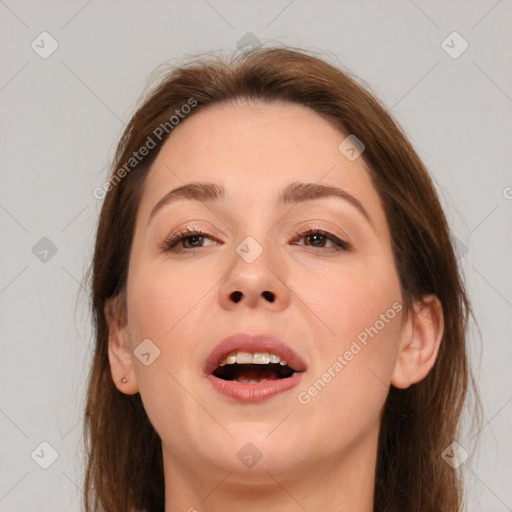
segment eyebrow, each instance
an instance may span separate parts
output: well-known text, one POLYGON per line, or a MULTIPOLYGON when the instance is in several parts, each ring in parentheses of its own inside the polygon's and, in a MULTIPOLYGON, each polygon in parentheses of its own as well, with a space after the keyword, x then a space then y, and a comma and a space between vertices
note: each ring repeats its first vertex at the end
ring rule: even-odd
MULTIPOLYGON (((343 189, 334 186, 324 185, 316 183, 293 182, 282 191, 277 200, 279 204, 295 204, 323 198, 336 197, 348 202, 360 212, 370 224, 373 229, 373 223, 367 211, 358 199, 343 189)), ((148 224, 155 214, 165 206, 182 199, 194 200, 202 202, 214 202, 219 200, 225 198, 226 194, 224 187, 215 183, 205 182, 194 182, 176 188, 165 194, 155 205, 150 214, 148 224)))

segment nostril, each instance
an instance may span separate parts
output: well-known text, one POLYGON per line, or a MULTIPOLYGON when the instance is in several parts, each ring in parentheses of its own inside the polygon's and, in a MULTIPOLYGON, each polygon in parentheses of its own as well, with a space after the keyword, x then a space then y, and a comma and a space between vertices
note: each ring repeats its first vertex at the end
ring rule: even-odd
POLYGON ((263 297, 270 302, 274 302, 275 298, 275 296, 273 292, 266 291, 262 293, 263 297))
MULTIPOLYGON (((238 303, 241 299, 243 297, 243 293, 239 291, 236 291, 231 293, 230 297, 233 302, 238 303)), ((262 296, 268 301, 270 302, 274 302, 275 300, 275 295, 273 292, 265 291, 266 292, 262 292, 262 296)))
POLYGON ((237 303, 241 300, 242 294, 241 292, 237 291, 236 291, 231 294, 231 299, 236 303, 237 303))

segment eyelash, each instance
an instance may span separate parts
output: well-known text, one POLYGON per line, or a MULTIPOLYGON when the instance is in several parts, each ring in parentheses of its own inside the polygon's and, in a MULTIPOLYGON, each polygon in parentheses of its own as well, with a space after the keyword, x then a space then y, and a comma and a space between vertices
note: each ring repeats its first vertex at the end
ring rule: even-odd
MULTIPOLYGON (((328 232, 321 229, 312 227, 305 230, 295 232, 295 236, 301 239, 313 234, 320 235, 336 244, 338 247, 325 248, 321 247, 316 249, 327 249, 321 252, 328 252, 349 251, 353 249, 353 246, 349 243, 328 232)), ((160 247, 163 252, 175 252, 174 248, 182 241, 195 236, 205 237, 213 240, 208 234, 198 229, 190 228, 181 229, 167 237, 161 245, 160 247)), ((179 249, 179 251, 193 253, 202 247, 190 248, 192 249, 184 248, 179 249)))
MULTIPOLYGON (((326 248, 331 250, 326 252, 336 252, 341 250, 344 251, 349 251, 353 249, 352 245, 348 242, 339 238, 333 234, 329 232, 325 231, 320 228, 311 227, 305 230, 295 232, 295 236, 303 238, 313 234, 317 234, 322 236, 329 240, 330 240, 338 246, 337 248, 326 248)), ((319 249, 325 249, 320 247, 319 249)))

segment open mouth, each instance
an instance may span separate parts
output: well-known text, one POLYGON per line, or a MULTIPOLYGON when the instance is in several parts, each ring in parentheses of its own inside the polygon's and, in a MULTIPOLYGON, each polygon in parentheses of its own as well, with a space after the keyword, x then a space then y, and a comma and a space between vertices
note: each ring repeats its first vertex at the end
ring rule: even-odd
POLYGON ((227 381, 234 381, 249 384, 255 384, 275 380, 286 379, 294 375, 296 371, 278 356, 267 352, 263 353, 257 353, 239 352, 230 354, 212 373, 217 378, 227 381))
POLYGON ((203 369, 204 375, 214 390, 230 400, 243 404, 263 402, 298 385, 307 369, 306 363, 288 345, 271 335, 267 334, 253 335, 242 333, 237 333, 219 342, 206 361, 203 369))

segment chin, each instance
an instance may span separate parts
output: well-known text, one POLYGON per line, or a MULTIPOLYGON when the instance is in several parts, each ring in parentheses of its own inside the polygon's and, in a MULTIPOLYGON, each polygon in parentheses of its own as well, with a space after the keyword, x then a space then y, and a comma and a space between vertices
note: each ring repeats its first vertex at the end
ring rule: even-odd
POLYGON ((220 469, 242 475, 261 476, 268 480, 269 474, 276 474, 288 472, 294 469, 306 459, 306 454, 300 452, 301 448, 311 444, 300 441, 284 428, 281 432, 271 430, 277 428, 275 421, 270 428, 267 424, 263 425, 239 425, 228 429, 234 438, 224 436, 224 441, 213 450, 211 446, 208 455, 212 463, 220 469))

